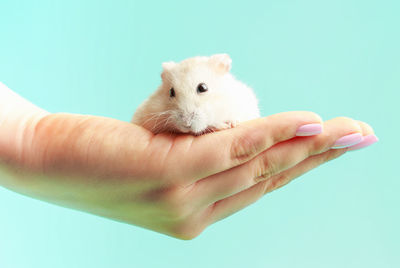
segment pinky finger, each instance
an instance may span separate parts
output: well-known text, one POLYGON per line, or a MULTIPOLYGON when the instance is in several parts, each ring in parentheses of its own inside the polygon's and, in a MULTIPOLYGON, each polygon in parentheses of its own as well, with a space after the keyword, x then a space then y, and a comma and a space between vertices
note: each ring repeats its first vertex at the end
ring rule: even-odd
POLYGON ((295 166, 264 181, 262 181, 251 187, 230 197, 220 200, 211 205, 210 212, 209 224, 219 221, 231 215, 257 201, 259 199, 264 195, 285 185, 294 179, 300 176, 314 168, 324 163, 334 159, 345 153, 347 149, 333 149, 335 150, 330 150, 321 154, 310 157, 299 163, 295 166))

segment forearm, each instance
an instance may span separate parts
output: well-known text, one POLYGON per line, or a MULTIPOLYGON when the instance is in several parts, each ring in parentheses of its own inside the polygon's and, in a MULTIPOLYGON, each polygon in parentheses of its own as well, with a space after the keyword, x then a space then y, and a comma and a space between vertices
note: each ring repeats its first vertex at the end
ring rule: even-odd
MULTIPOLYGON (((31 103, 0 83, 0 187, 2 186, 24 194, 46 200, 55 199, 53 195, 61 196, 68 192, 65 183, 72 177, 77 178, 75 183, 88 182, 86 174, 94 172, 103 177, 110 173, 110 176, 121 176, 132 169, 132 157, 128 157, 126 153, 121 156, 120 152, 126 150, 133 155, 142 148, 147 136, 142 133, 140 128, 129 123, 109 118, 72 114, 50 114, 31 103), (136 137, 137 145, 131 141, 131 136, 136 137), (114 168, 124 162, 124 167, 119 169, 114 168)), ((99 179, 95 177, 95 182, 99 179)))

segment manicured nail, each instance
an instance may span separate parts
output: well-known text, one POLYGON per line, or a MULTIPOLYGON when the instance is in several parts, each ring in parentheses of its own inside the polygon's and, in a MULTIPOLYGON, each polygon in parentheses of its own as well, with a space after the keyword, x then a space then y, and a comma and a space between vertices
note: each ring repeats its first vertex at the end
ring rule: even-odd
POLYGON ((338 139, 335 143, 331 148, 332 149, 337 149, 346 148, 355 145, 359 143, 363 140, 363 136, 359 133, 353 133, 355 134, 350 134, 342 137, 338 139))
POLYGON ((303 125, 298 128, 296 132, 296 136, 311 136, 319 134, 322 132, 322 125, 317 123, 313 123, 315 124, 309 124, 303 125))
POLYGON ((364 136, 362 141, 359 143, 355 145, 348 148, 348 150, 356 150, 364 148, 371 145, 375 143, 380 140, 373 134, 365 136, 364 136))

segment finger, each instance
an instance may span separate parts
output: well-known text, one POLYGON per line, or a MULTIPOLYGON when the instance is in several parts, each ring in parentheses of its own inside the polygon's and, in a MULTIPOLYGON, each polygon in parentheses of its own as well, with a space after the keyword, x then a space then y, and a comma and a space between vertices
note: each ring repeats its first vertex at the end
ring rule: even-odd
POLYGON ((361 121, 357 121, 362 129, 363 133, 363 140, 359 143, 355 145, 348 148, 348 151, 351 151, 361 149, 371 145, 375 143, 379 140, 375 134, 371 126, 366 123, 361 121))
POLYGON ((234 128, 192 138, 190 143, 186 143, 187 149, 182 149, 177 142, 175 148, 170 150, 167 162, 168 166, 183 166, 186 173, 180 175, 188 178, 196 180, 234 167, 248 161, 264 150, 279 142, 290 139, 296 136, 296 132, 300 126, 311 124, 321 124, 321 120, 319 116, 311 112, 286 112, 245 122, 234 128), (184 151, 184 157, 182 157, 182 151, 184 151))
POLYGON ((374 134, 374 130, 373 129, 370 125, 365 122, 357 120, 357 122, 360 126, 360 127, 362 130, 364 136, 374 134))
MULTIPOLYGON (((257 157, 246 163, 221 173, 213 175, 197 182, 193 188, 191 196, 195 200, 201 205, 207 205, 235 194, 253 186, 254 184, 267 179, 281 172, 294 166, 310 156, 322 153, 330 149, 341 137, 356 133, 362 133, 360 125, 354 120, 347 118, 335 118, 324 123, 324 132, 319 135, 311 137, 299 137, 279 143, 257 156, 257 157)), ((359 134, 359 140, 361 140, 363 134, 359 134)))
POLYGON ((310 157, 291 168, 264 181, 257 183, 250 188, 234 195, 216 202, 211 205, 212 210, 209 217, 210 224, 229 216, 246 207, 253 203, 267 193, 279 188, 312 169, 324 163, 340 156, 346 152, 346 149, 332 149, 321 154, 310 157))

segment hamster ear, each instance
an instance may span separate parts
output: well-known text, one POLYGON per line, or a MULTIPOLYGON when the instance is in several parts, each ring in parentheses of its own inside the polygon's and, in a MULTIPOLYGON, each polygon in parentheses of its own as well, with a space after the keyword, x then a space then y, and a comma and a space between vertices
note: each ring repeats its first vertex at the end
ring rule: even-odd
POLYGON ((176 64, 175 62, 171 61, 167 62, 162 63, 162 67, 163 69, 168 71, 169 70, 175 66, 176 64))
POLYGON ((216 68, 216 69, 218 72, 223 74, 229 72, 231 68, 231 65, 232 61, 229 55, 227 54, 215 54, 210 57, 210 63, 212 63, 216 68))
POLYGON ((162 63, 162 66, 163 70, 161 74, 161 77, 164 81, 166 78, 166 73, 170 71, 176 64, 175 62, 171 61, 170 62, 166 62, 162 63))

